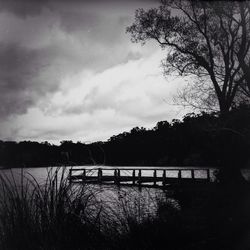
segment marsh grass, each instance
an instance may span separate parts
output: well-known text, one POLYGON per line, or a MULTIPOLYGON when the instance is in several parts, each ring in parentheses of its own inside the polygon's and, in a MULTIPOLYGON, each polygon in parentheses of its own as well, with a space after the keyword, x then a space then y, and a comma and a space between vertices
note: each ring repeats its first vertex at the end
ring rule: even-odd
POLYGON ((70 185, 67 179, 67 173, 65 168, 61 169, 58 168, 55 172, 48 171, 46 179, 44 183, 38 183, 33 176, 21 173, 18 181, 12 172, 10 175, 0 174, 0 249, 5 250, 29 250, 44 249, 48 250, 79 249, 150 249, 155 242, 159 243, 165 238, 163 232, 168 231, 172 231, 171 227, 177 222, 179 207, 175 202, 158 195, 152 195, 150 191, 140 192, 136 189, 125 190, 112 188, 95 188, 90 185, 70 185))
POLYGON ((19 184, 11 172, 11 176, 4 175, 0 175, 0 249, 79 249, 83 241, 85 249, 100 248, 95 244, 104 242, 96 239, 103 237, 98 226, 99 211, 101 211, 101 206, 95 198, 95 194, 84 185, 73 187, 68 184, 65 172, 63 168, 59 178, 58 170, 53 173, 49 172, 46 180, 43 185, 39 184, 34 177, 21 175, 19 184))
POLYGON ((172 244, 172 239, 166 242, 166 233, 171 232, 167 237, 170 238, 174 233, 176 237, 181 230, 179 226, 180 210, 178 202, 173 199, 167 198, 163 192, 159 192, 159 190, 145 189, 139 192, 137 188, 132 188, 128 189, 124 188, 125 189, 115 190, 116 194, 112 200, 105 205, 105 209, 107 216, 104 224, 103 222, 105 235, 110 239, 111 246, 110 249, 122 249, 126 250, 133 249, 161 249, 166 247, 170 244, 172 244))

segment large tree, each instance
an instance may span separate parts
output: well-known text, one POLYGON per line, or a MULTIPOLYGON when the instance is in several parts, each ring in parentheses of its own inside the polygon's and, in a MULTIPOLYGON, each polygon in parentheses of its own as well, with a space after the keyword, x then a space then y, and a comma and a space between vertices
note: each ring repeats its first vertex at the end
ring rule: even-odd
POLYGON ((243 1, 239 6, 238 12, 236 12, 239 18, 239 19, 235 18, 234 20, 237 24, 242 34, 241 39, 238 40, 238 48, 235 52, 241 68, 241 75, 242 73, 240 80, 239 79, 241 89, 246 96, 250 98, 250 3, 247 1, 243 1))
MULTIPOLYGON (((126 29, 131 35, 133 42, 145 42, 152 39, 156 41, 166 53, 166 57, 163 64, 165 73, 168 74, 176 71, 182 75, 194 75, 200 80, 195 82, 199 84, 204 83, 205 89, 209 89, 210 93, 207 97, 215 96, 221 113, 225 113, 229 111, 236 101, 240 88, 246 86, 250 86, 249 73, 250 66, 249 53, 250 40, 249 37, 249 2, 225 1, 205 1, 183 0, 163 0, 158 8, 153 8, 148 10, 140 9, 136 10, 134 23, 126 29)), ((197 89, 202 86, 197 84, 197 89)))

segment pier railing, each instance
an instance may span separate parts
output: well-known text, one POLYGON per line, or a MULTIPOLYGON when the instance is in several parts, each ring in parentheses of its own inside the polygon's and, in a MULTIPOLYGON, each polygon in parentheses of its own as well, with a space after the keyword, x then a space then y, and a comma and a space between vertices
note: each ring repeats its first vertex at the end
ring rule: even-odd
POLYGON ((138 168, 95 168, 91 169, 87 168, 73 168, 69 170, 69 179, 70 183, 85 183, 108 184, 122 185, 141 186, 147 186, 164 187, 175 184, 183 184, 206 183, 211 182, 210 169, 205 169, 201 168, 197 169, 189 168, 191 169, 180 169, 172 168, 174 169, 154 168, 138 168))

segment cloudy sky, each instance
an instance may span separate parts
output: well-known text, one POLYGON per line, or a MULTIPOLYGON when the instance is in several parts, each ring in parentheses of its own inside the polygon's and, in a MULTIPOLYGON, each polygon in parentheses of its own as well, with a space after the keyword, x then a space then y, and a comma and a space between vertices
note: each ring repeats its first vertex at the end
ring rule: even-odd
POLYGON ((142 0, 127 1, 117 0, 91 0, 87 1, 73 0, 67 1, 39 0, 0 0, 0 123, 0 140, 27 140, 48 141, 56 143, 62 140, 68 140, 87 142, 107 139, 111 136, 120 132, 127 131, 136 126, 153 127, 157 121, 178 118, 185 113, 184 109, 172 104, 172 97, 183 83, 182 79, 171 77, 167 79, 163 77, 160 65, 165 53, 154 43, 149 43, 144 46, 130 42, 130 35, 125 32, 127 26, 132 24, 135 10, 140 7, 147 8, 158 6, 158 1, 142 0))

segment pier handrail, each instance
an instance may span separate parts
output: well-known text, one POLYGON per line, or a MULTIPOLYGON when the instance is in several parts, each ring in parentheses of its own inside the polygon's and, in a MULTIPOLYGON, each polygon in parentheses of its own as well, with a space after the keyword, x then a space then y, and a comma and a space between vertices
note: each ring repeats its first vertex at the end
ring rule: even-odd
POLYGON ((141 186, 143 182, 152 182, 153 186, 157 186, 157 182, 162 182, 162 186, 165 187, 167 183, 171 182, 174 183, 178 183, 175 181, 181 182, 189 180, 196 181, 201 181, 206 180, 207 182, 211 182, 210 169, 208 168, 170 168, 158 167, 160 168, 145 167, 141 168, 137 167, 128 167, 122 168, 116 167, 110 168, 112 167, 97 167, 93 168, 71 168, 69 171, 69 178, 70 182, 76 180, 76 181, 80 179, 85 182, 85 181, 90 182, 96 182, 100 184, 103 183, 112 182, 118 186, 122 182, 132 181, 132 184, 141 186), (195 171, 204 171, 207 173, 205 178, 198 177, 195 175, 195 171), (177 173, 177 177, 169 176, 168 178, 166 175, 167 172, 173 172, 177 173), (143 175, 143 171, 153 172, 152 176, 143 175), (188 171, 191 177, 185 177, 181 174, 188 171), (120 175, 123 170, 128 175, 120 175), (112 171, 112 174, 106 173, 105 175, 105 171, 112 171), (80 172, 81 170, 82 174, 73 174, 73 173, 80 172), (132 172, 131 174, 128 174, 128 170, 132 172), (92 174, 88 175, 87 176, 87 172, 92 174), (157 173, 162 172, 159 176, 157 173))
POLYGON ((206 171, 211 169, 209 168, 183 168, 167 168, 163 167, 155 168, 135 168, 129 168, 117 167, 111 168, 101 167, 97 167, 95 168, 71 168, 72 171, 77 171, 90 170, 94 170, 98 171, 98 169, 113 171, 113 170, 118 169, 122 171, 124 170, 125 171, 141 170, 146 171, 155 171, 153 170, 160 171, 164 171, 162 170, 171 171, 193 171, 191 170, 198 171, 206 171))

